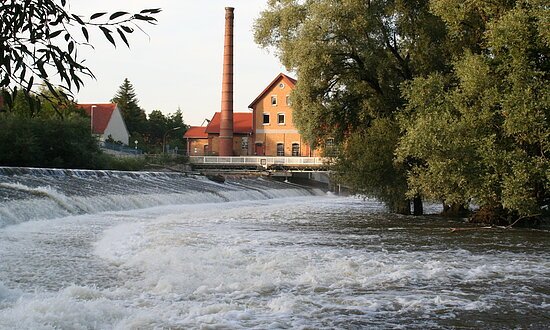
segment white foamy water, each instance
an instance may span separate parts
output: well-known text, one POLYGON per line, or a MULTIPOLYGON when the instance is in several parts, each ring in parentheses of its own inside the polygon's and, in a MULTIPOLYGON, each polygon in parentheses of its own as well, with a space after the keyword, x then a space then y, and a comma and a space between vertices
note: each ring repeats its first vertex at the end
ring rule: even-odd
POLYGON ((123 211, 111 211, 45 220, 38 219, 4 227, 0 233, 0 329, 283 329, 386 328, 487 328, 544 327, 550 307, 550 266, 548 233, 541 231, 498 231, 451 233, 448 228, 457 225, 446 220, 390 216, 376 201, 330 196, 296 196, 276 199, 199 202, 123 211))

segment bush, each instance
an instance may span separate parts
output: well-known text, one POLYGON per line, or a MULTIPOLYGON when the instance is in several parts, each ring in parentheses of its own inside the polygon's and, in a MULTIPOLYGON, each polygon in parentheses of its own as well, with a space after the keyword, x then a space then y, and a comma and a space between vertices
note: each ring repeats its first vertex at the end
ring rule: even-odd
POLYGON ((20 118, 16 116, 5 116, 0 119, 0 164, 6 166, 53 167, 91 169, 96 168, 102 160, 101 153, 96 140, 90 133, 88 120, 81 118, 73 118, 62 121, 54 119, 36 118, 20 118))

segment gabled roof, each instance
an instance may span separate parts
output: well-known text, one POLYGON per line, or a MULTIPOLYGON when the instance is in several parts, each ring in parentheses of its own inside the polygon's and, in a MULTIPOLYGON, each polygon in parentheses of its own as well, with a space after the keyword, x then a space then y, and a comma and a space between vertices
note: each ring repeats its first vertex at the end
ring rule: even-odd
MULTIPOLYGON (((247 134, 252 133, 253 129, 253 113, 246 113, 234 112, 233 115, 233 132, 237 134, 247 134)), ((206 127, 205 133, 210 133, 219 134, 220 130, 221 112, 216 112, 210 122, 206 127)))
POLYGON ((288 86, 294 87, 298 81, 282 73, 280 73, 262 92, 248 107, 251 109, 256 105, 256 103, 260 101, 271 88, 281 80, 285 81, 288 86))
POLYGON ((206 127, 202 126, 190 126, 184 135, 184 138, 204 139, 208 139, 208 135, 206 132, 206 127))
POLYGON ((95 104, 78 104, 77 106, 85 111, 87 115, 93 118, 93 122, 92 125, 93 129, 93 133, 98 134, 104 134, 105 131, 113 113, 117 106, 115 103, 99 103, 95 104), (92 113, 92 107, 93 109, 93 116, 92 113))

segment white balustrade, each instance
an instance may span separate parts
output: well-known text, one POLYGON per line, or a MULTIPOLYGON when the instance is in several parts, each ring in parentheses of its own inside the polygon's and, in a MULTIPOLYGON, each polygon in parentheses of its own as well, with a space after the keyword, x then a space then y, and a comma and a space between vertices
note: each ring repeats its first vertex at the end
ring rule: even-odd
POLYGON ((274 165, 287 166, 307 166, 320 167, 327 164, 329 160, 328 158, 318 157, 269 157, 247 156, 228 157, 210 156, 189 156, 190 163, 200 165, 200 164, 209 165, 253 165, 267 167, 274 165))

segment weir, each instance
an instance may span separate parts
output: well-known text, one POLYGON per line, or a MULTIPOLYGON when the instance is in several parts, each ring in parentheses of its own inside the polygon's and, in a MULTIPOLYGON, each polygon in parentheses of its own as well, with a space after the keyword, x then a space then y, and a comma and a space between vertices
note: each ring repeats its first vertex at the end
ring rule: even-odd
POLYGON ((214 182, 203 176, 166 172, 134 172, 57 169, 0 167, 0 227, 32 220, 47 219, 76 215, 102 212, 138 209, 164 205, 207 203, 218 203, 245 200, 256 200, 322 194, 320 190, 313 189, 257 177, 227 177, 224 183, 214 182))

